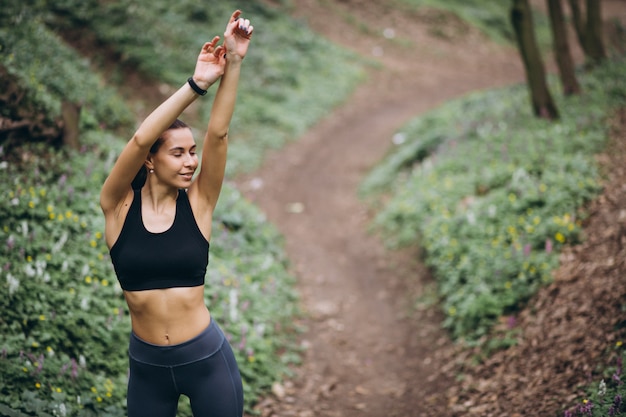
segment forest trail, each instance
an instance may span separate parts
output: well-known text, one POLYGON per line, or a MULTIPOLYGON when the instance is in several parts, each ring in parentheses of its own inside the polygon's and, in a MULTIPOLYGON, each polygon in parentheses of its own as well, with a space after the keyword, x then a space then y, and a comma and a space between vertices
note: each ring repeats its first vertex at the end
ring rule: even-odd
POLYGON ((369 169, 379 161, 392 145, 392 136, 406 121, 442 103, 471 91, 522 82, 525 76, 515 48, 495 45, 460 21, 431 13, 408 13, 377 2, 350 0, 323 2, 308 0, 294 2, 294 14, 321 35, 380 63, 380 69, 372 69, 368 81, 359 87, 349 99, 297 141, 270 155, 261 170, 237 180, 238 188, 262 209, 285 237, 287 254, 292 263, 306 315, 301 343, 307 348, 302 365, 293 379, 275 389, 275 393, 257 406, 263 416, 333 417, 370 416, 446 416, 447 400, 442 395, 451 383, 442 371, 447 365, 437 351, 451 342, 441 329, 439 312, 432 308, 415 308, 415 300, 427 290, 430 279, 415 250, 388 251, 380 237, 367 232, 371 215, 357 195, 357 188, 369 169))

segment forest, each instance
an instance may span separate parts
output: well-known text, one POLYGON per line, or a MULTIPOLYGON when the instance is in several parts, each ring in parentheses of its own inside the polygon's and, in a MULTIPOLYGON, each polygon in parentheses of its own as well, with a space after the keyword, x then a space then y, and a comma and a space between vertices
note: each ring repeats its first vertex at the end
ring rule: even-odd
MULTIPOLYGON (((450 415, 513 415, 501 402, 485 411, 486 395, 472 383, 472 375, 488 372, 490 361, 523 344, 522 329, 510 323, 523 321, 541 289, 551 288, 566 257, 589 241, 593 202, 607 189, 609 175, 601 163, 626 102, 626 15, 602 20, 600 7, 610 1, 445 1, 395 0, 381 10, 412 17, 440 42, 455 43, 450 26, 477 34, 479 41, 515 50, 525 81, 476 91, 439 104, 396 127, 393 146, 363 178, 355 192, 373 214, 368 228, 384 238, 386 251, 419 245, 420 259, 433 276, 433 292, 414 300, 415 308, 436 311, 450 347, 447 354, 458 384, 443 393, 450 415)), ((130 317, 103 238, 104 223, 98 202, 99 191, 114 161, 140 120, 187 79, 200 46, 209 37, 222 31, 222 23, 239 4, 230 0, 211 3, 128 0, 118 2, 10 0, 0 13, 0 170, 2 185, 0 244, 1 279, 0 416, 125 416, 130 317)), ((345 103, 384 63, 319 34, 296 15, 296 1, 246 1, 244 12, 255 20, 254 46, 248 56, 232 129, 226 182, 215 214, 205 300, 213 315, 219 316, 243 373, 246 415, 273 415, 259 405, 298 374, 307 357, 300 339, 307 337, 308 309, 303 307, 297 275, 278 227, 246 196, 239 179, 253 175, 271 155, 293 144, 345 103)), ((537 415, 595 416, 624 415, 622 374, 623 306, 618 293, 598 319, 612 331, 602 331, 604 350, 591 355, 595 362, 588 375, 574 375, 575 366, 562 373, 573 379, 562 381, 537 415)), ((411 51, 413 41, 376 33, 348 13, 361 2, 312 2, 361 37, 384 37, 397 48, 411 51)), ((198 138, 210 111, 210 96, 184 113, 198 138)), ((188 403, 181 398, 178 415, 191 416, 188 403)), ((303 209, 292 204, 292 214, 303 209)))

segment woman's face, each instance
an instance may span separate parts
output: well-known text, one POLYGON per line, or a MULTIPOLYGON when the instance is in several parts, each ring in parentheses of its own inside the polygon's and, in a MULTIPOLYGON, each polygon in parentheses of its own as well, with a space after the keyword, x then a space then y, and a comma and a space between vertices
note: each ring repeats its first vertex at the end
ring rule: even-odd
POLYGON ((160 182, 170 185, 177 188, 188 188, 191 184, 192 178, 195 171, 198 166, 198 158, 196 152, 196 145, 191 130, 187 128, 180 128, 166 131, 163 135, 164 140, 156 153, 152 155, 152 168, 154 172, 150 174, 156 176, 160 182))

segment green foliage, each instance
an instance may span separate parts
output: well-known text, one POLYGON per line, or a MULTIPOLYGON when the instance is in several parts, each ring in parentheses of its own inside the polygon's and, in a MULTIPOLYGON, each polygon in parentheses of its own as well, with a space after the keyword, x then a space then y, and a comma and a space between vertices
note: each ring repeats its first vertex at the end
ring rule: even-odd
MULTIPOLYGON (((20 76, 26 86, 33 86, 36 101, 42 103, 43 111, 55 115, 59 113, 60 101, 56 91, 73 101, 90 103, 93 97, 101 110, 86 116, 92 123, 96 120, 114 128, 120 117, 130 114, 126 108, 116 102, 117 97, 109 95, 107 89, 94 86, 95 77, 67 46, 51 31, 37 22, 26 25, 25 21, 45 22, 48 27, 57 32, 80 30, 83 36, 93 36, 95 45, 105 49, 105 54, 92 54, 93 63, 102 66, 101 60, 112 53, 119 61, 108 78, 123 85, 125 71, 131 68, 138 70, 149 80, 157 80, 177 87, 183 83, 192 71, 200 46, 214 35, 222 35, 228 17, 238 5, 229 1, 215 3, 209 8, 190 0, 174 3, 166 1, 138 1, 106 2, 65 0, 51 4, 36 2, 28 8, 15 5, 15 16, 0 35, 9 39, 2 50, 11 60, 15 59, 14 72, 20 76), (16 22, 23 32, 13 34, 12 29, 16 22), (41 51, 43 45, 52 47, 51 52, 41 51), (88 76, 88 82, 80 80, 88 76)), ((254 18, 255 32, 253 44, 246 59, 240 86, 246 97, 239 102, 232 126, 232 150, 228 168, 229 173, 249 171, 258 166, 266 149, 279 147, 289 140, 297 137, 328 111, 342 101, 363 77, 362 66, 355 56, 314 34, 301 24, 290 19, 279 10, 251 1, 244 8, 245 14, 254 18), (326 56, 333 56, 330 66, 326 56)), ((204 123, 210 114, 211 92, 200 104, 200 115, 204 123)))
POLYGON ((0 26, 0 61, 10 74, 18 78, 26 88, 29 101, 38 112, 50 120, 54 120, 60 117, 62 100, 82 105, 81 128, 86 129, 94 128, 101 124, 110 127, 129 125, 131 121, 129 109, 113 89, 103 85, 102 79, 91 71, 89 63, 61 41, 59 37, 48 29, 37 19, 20 18, 16 15, 13 24, 0 26))
MULTIPOLYGON (((2 263, 2 309, 9 312, 0 319, 0 414, 12 415, 123 416, 127 368, 126 354, 129 323, 125 304, 102 239, 103 221, 97 202, 99 189, 124 141, 100 130, 127 127, 134 117, 110 83, 124 84, 126 71, 133 70, 144 76, 147 83, 181 85, 192 70, 202 43, 223 32, 226 21, 236 4, 222 1, 207 7, 196 2, 137 1, 129 2, 9 0, 0 12, 0 56, 8 72, 19 79, 36 114, 57 120, 63 99, 81 104, 81 152, 56 151, 35 145, 1 151, 2 200, 0 207, 3 223, 0 235, 2 263), (85 38, 95 50, 83 57, 65 43, 65 38, 85 38), (104 60, 117 59, 113 68, 104 60), (97 73, 107 67, 106 78, 97 73)), ((279 234, 227 183, 217 208, 206 282, 207 305, 228 336, 238 360, 244 380, 246 408, 249 412, 258 395, 287 372, 287 365, 299 359, 292 342, 297 302, 279 234)), ((256 2, 248 2, 243 12, 255 19, 254 45, 246 59, 240 99, 233 124, 229 172, 252 169, 260 160, 265 147, 276 147, 301 133, 347 95, 362 75, 360 63, 351 55, 316 36, 275 9, 256 2), (333 55, 333 66, 320 57, 333 55)), ((205 123, 210 111, 210 96, 199 102, 197 116, 205 123)), ((190 416, 189 406, 182 399, 179 415, 190 416)))
MULTIPOLYGON (((245 15, 254 18, 255 31, 252 45, 246 59, 240 84, 241 98, 233 119, 231 133, 232 140, 228 168, 228 174, 252 170, 258 166, 266 149, 280 147, 287 141, 300 135, 331 108, 340 103, 363 76, 361 66, 354 56, 314 34, 305 27, 291 20, 278 10, 252 1, 243 8, 245 15), (333 56, 332 65, 329 65, 325 56, 333 56)), ((193 68, 197 54, 202 44, 215 34, 221 35, 228 17, 238 5, 234 2, 218 2, 208 9, 188 0, 173 5, 166 1, 146 1, 140 6, 126 7, 118 3, 93 6, 97 8, 116 7, 113 11, 106 10, 92 11, 90 16, 81 15, 81 19, 87 20, 96 36, 148 75, 176 86, 186 79, 193 68), (150 28, 139 36, 128 28, 136 26, 150 28), (99 19, 102 14, 113 17, 110 19, 99 19)), ((202 120, 208 120, 211 100, 209 95, 201 103, 200 115, 202 120)))
MULTIPOLYGON (((0 233, 2 268, 0 307, 4 313, 0 319, 0 403, 26 415, 124 416, 127 369, 126 352, 130 328, 125 302, 113 271, 103 236, 103 220, 98 204, 98 195, 101 185, 119 150, 101 144, 121 144, 105 134, 94 132, 82 140, 87 142, 81 152, 51 151, 41 146, 28 146, 11 155, 2 155, 0 174, 3 186, 0 212, 3 222, 0 233)), ((240 365, 245 384, 247 410, 251 408, 259 394, 287 372, 287 366, 296 356, 290 339, 294 336, 293 317, 298 314, 292 278, 288 273, 280 236, 232 187, 226 186, 216 212, 210 264, 206 281, 207 303, 229 337, 240 365)))
MULTIPOLYGON (((396 0, 397 2, 417 8, 426 8, 445 11, 451 13, 480 30, 490 38, 497 42, 504 43, 515 43, 515 35, 510 20, 511 0, 506 1, 498 0, 396 0)), ((541 49, 545 50, 551 46, 551 36, 548 16, 536 9, 532 12, 537 39, 541 49)), ((443 25, 447 23, 445 16, 440 16, 434 23, 443 25)))
POLYGON ((371 196, 390 191, 390 198, 377 216, 376 224, 384 230, 392 244, 419 243, 426 251, 426 262, 436 273, 439 291, 447 317, 444 324, 455 336, 474 338, 485 334, 498 317, 516 310, 543 284, 551 280, 551 270, 558 264, 557 251, 563 245, 577 242, 580 238, 584 204, 598 194, 600 178, 593 156, 604 144, 607 136, 605 119, 610 109, 626 102, 626 84, 622 75, 626 64, 623 60, 609 63, 594 73, 581 76, 585 95, 571 98, 558 98, 563 120, 553 123, 534 118, 529 111, 525 85, 474 94, 443 106, 409 123, 397 136, 406 140, 362 183, 362 194, 371 196))
POLYGON ((510 1, 492 0, 397 0, 414 7, 438 9, 447 11, 456 15, 473 26, 478 28, 495 40, 502 42, 510 42, 514 41, 514 34, 509 20, 510 1))
POLYGON ((587 389, 586 396, 576 406, 564 411, 563 417, 591 417, 622 416, 626 415, 626 403, 623 398, 626 398, 626 386, 623 380, 623 363, 626 358, 622 342, 620 340, 609 354, 610 360, 615 364, 602 371, 603 378, 599 383, 595 383, 587 389))
POLYGON ((57 415, 63 407, 71 415, 96 415, 95 410, 110 406, 122 407, 125 392, 126 362, 123 349, 129 330, 123 299, 108 259, 108 251, 102 239, 103 224, 97 203, 97 185, 103 181, 102 167, 94 168, 94 160, 107 159, 107 155, 93 148, 80 155, 47 152, 41 147, 24 148, 20 154, 21 162, 5 160, 0 171, 3 185, 0 212, 3 219, 0 251, 3 264, 0 302, 3 314, 0 324, 2 337, 1 380, 1 402, 26 413, 46 412, 57 415))

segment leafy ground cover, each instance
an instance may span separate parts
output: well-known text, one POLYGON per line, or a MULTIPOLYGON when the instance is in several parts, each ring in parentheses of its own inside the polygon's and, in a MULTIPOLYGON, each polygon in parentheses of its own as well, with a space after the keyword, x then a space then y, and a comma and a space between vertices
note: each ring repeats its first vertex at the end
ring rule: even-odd
POLYGON ((584 223, 584 240, 579 244, 565 247, 560 257, 560 266, 554 272, 554 281, 540 290, 523 310, 497 325, 501 333, 514 330, 515 346, 496 351, 487 357, 481 346, 449 352, 447 359, 458 364, 456 372, 459 384, 449 389, 448 396, 454 416, 542 415, 557 416, 589 416, 593 417, 625 415, 626 407, 623 401, 625 390, 623 368, 626 334, 623 318, 626 283, 623 279, 626 271, 624 220, 626 170, 623 163, 626 152, 626 114, 623 107, 609 121, 611 139, 606 148, 596 157, 602 168, 602 193, 587 206, 589 217, 584 223))
POLYGON ((624 69, 624 60, 609 63, 592 74, 581 74, 586 93, 579 97, 558 99, 563 112, 562 121, 551 123, 535 119, 527 110, 527 93, 524 85, 475 94, 444 106, 408 124, 395 136, 399 146, 363 183, 363 194, 392 190, 375 221, 398 244, 419 242, 425 251, 426 262, 435 271, 443 307, 448 314, 444 324, 458 338, 477 339, 486 334, 499 318, 518 310, 538 288, 552 280, 551 271, 556 267, 561 246, 580 240, 581 221, 585 218, 584 204, 600 191, 595 153, 602 149, 606 141, 606 118, 611 110, 624 103, 626 87, 620 74, 624 69))
MULTIPOLYGON (((209 14, 187 2, 176 7, 164 2, 144 2, 140 5, 66 1, 49 5, 36 1, 31 4, 10 1, 0 17, 0 53, 5 71, 17 79, 31 108, 54 124, 58 120, 63 99, 81 103, 81 150, 58 150, 46 145, 6 143, 0 149, 1 204, 0 256, 2 260, 1 307, 5 313, 0 320, 0 415, 123 416, 127 371, 126 348, 130 327, 123 297, 114 275, 102 237, 103 225, 97 202, 101 185, 135 121, 132 109, 115 89, 124 83, 124 73, 104 74, 97 54, 82 57, 61 35, 76 29, 98 49, 117 56, 120 62, 140 73, 151 83, 172 83, 174 89, 185 80, 208 33, 220 33, 233 5, 222 3, 209 14)), ((246 409, 250 410, 258 395, 288 372, 288 364, 298 360, 298 350, 290 343, 297 330, 292 322, 299 312, 280 237, 259 211, 244 201, 234 188, 226 183, 216 213, 207 283, 207 304, 223 326, 236 352, 244 379, 246 409)), ((247 11, 258 19, 255 43, 280 45, 280 48, 260 48, 250 54, 248 74, 244 75, 234 129, 229 174, 253 168, 267 147, 275 147, 297 135, 342 99, 360 78, 360 65, 347 53, 310 33, 307 29, 262 5, 250 2, 247 11), (334 66, 325 66, 314 57, 333 52, 334 66), (319 93, 332 82, 333 96, 319 93)), ((208 116, 210 98, 196 111, 203 124, 208 116)), ((178 415, 190 416, 189 406, 182 400, 178 415)))
MULTIPOLYGON (((101 145, 107 138, 99 135, 79 153, 49 152, 39 147, 24 147, 18 155, 22 159, 5 158, 0 170, 4 186, 0 208, 4 224, 0 233, 3 278, 0 329, 2 335, 1 378, 1 404, 31 415, 124 415, 125 391, 127 368, 126 349, 129 326, 128 313, 103 240, 103 224, 97 203, 97 192, 118 150, 101 145)), ((226 187, 216 218, 210 265, 207 274, 207 303, 215 316, 222 322, 242 367, 248 404, 285 372, 289 363, 297 360, 297 353, 289 343, 297 329, 290 324, 298 312, 292 277, 288 274, 280 237, 257 210, 247 204, 232 187, 226 187)))

